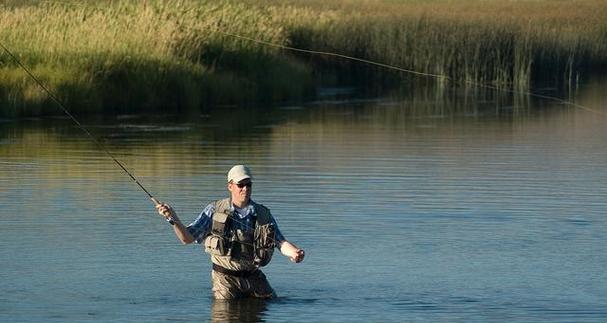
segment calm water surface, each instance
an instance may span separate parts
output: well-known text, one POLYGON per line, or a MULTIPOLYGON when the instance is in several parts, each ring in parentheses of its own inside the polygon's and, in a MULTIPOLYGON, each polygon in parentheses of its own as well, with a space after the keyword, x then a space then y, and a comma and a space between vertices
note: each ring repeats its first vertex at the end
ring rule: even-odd
MULTIPOLYGON (((249 163, 255 173, 254 199, 270 207, 286 237, 307 250, 307 260, 297 265, 278 255, 265 271, 280 297, 272 301, 213 302, 210 294, 210 262, 199 246, 180 246, 167 223, 157 216, 148 197, 68 120, 61 118, 2 121, 0 131, 0 322, 168 321, 201 322, 210 320, 316 322, 533 322, 605 322, 607 318, 607 118, 599 114, 554 103, 531 100, 499 100, 487 96, 458 93, 447 98, 428 95, 391 99, 340 101, 333 97, 309 104, 248 112, 234 110, 180 118, 173 116, 123 116, 83 120, 85 125, 108 145, 113 152, 157 198, 172 203, 184 221, 192 221, 207 202, 226 196, 224 175, 232 164, 249 163)), ((605 86, 587 86, 578 94, 577 101, 605 113, 605 86)))

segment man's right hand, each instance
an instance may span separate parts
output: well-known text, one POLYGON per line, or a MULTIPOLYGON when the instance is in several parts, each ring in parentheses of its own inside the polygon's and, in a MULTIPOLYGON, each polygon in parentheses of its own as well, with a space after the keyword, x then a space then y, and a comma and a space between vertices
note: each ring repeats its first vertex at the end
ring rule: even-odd
POLYGON ((168 204, 160 202, 156 206, 156 208, 159 214, 163 216, 167 221, 171 220, 175 217, 175 213, 171 206, 168 204))

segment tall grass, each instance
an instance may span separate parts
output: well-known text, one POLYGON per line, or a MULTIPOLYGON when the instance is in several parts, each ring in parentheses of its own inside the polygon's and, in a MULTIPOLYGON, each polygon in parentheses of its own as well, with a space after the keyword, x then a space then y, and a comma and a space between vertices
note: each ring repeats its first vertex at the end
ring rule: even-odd
MULTIPOLYGON (((84 112, 127 112, 144 109, 197 109, 209 104, 240 104, 260 101, 264 102, 303 96, 311 83, 310 74, 302 63, 254 44, 232 39, 217 33, 218 29, 257 38, 274 43, 285 43, 286 37, 282 31, 269 23, 262 13, 243 4, 211 1, 197 4, 191 1, 115 1, 101 9, 90 5, 41 2, 31 6, 21 5, 0 10, 0 39, 44 82, 65 102, 84 112)), ((57 111, 46 95, 5 53, 0 54, 0 101, 3 115, 42 114, 57 111)))
POLYGON ((303 5, 298 1, 273 1, 278 5, 287 5, 300 11, 284 20, 294 46, 340 52, 428 73, 446 75, 460 81, 528 89, 532 81, 574 82, 579 74, 590 69, 600 68, 605 71, 607 61, 607 2, 596 0, 568 1, 495 1, 467 0, 454 2, 449 0, 403 1, 326 1, 310 0, 303 5))
MULTIPOLYGON (((7 46, 65 101, 83 111, 127 112, 136 109, 197 109, 213 104, 233 104, 303 98, 310 90, 314 70, 330 69, 348 77, 367 78, 373 82, 387 75, 389 80, 396 79, 395 72, 345 60, 317 56, 295 59, 284 51, 231 37, 227 33, 245 36, 272 43, 350 55, 427 73, 446 75, 460 83, 469 84, 478 83, 527 89, 537 81, 572 85, 589 71, 604 71, 607 63, 607 2, 600 0, 559 1, 541 0, 498 1, 494 0, 465 0, 456 2, 447 0, 378 0, 285 0, 277 1, 229 0, 211 1, 179 0, 151 1, 117 0, 100 3, 92 1, 50 2, 31 0, 9 0, 0 10, 0 40, 7 46)), ((11 115, 50 113, 47 97, 3 52, 0 56, 0 114, 11 115)))

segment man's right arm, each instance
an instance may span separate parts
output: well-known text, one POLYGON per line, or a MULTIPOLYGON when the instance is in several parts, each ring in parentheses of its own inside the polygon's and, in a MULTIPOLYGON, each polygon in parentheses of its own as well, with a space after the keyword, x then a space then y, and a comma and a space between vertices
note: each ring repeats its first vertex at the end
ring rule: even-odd
POLYGON ((164 217, 167 221, 172 222, 172 226, 176 236, 184 244, 188 244, 193 243, 195 239, 190 233, 188 229, 181 221, 178 217, 176 213, 171 206, 165 203, 158 203, 156 206, 158 213, 164 217))

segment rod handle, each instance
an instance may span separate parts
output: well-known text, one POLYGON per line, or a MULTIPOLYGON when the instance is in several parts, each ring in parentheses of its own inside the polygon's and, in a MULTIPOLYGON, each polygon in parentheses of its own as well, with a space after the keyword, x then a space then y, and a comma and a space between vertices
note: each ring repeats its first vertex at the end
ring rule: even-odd
POLYGON ((159 201, 154 197, 150 197, 151 201, 156 205, 154 206, 158 206, 160 203, 161 205, 160 201, 159 201))

